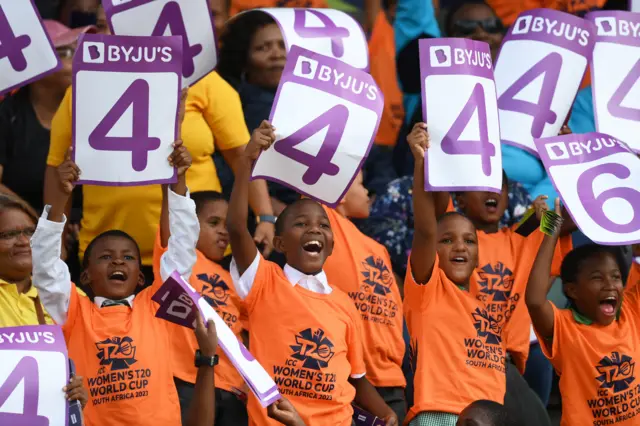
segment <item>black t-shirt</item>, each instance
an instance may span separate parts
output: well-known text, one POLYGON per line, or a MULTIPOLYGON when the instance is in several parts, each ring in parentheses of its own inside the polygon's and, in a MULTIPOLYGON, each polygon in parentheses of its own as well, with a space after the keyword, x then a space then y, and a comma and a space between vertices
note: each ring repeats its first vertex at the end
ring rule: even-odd
POLYGON ((28 88, 22 88, 19 92, 0 101, 0 164, 3 168, 2 183, 21 197, 39 212, 43 209, 43 196, 44 176, 50 141, 50 131, 42 126, 38 120, 30 101, 28 88))

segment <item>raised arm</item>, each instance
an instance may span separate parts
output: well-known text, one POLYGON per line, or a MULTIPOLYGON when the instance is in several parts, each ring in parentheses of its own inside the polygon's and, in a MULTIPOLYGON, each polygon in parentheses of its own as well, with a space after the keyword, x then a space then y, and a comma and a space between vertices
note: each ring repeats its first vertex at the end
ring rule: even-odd
MULTIPOLYGON (((553 236, 545 235, 531 270, 526 290, 525 297, 527 307, 534 327, 540 336, 550 341, 553 339, 554 321, 554 314, 552 304, 547 298, 548 293, 552 284, 551 278, 551 267, 558 238, 559 232, 559 228, 553 236)), ((555 212, 560 215, 560 201, 558 197, 555 202, 555 212)))
MULTIPOLYGON (((214 367, 206 366, 202 366, 198 368, 195 385, 194 394, 189 407, 187 422, 187 426, 210 426, 214 424, 215 410, 215 396, 214 367)), ((195 332, 200 351, 204 357, 213 357, 216 353, 218 340, 215 326, 213 320, 209 320, 206 326, 206 328, 200 315, 198 315, 195 332)))
POLYGON ((45 308, 57 324, 61 325, 66 323, 71 294, 71 280, 68 267, 61 258, 61 242, 66 220, 64 213, 75 184, 79 180, 80 170, 71 158, 72 147, 68 149, 65 160, 57 169, 57 181, 55 185, 50 185, 50 199, 51 204, 46 206, 31 241, 33 265, 33 284, 38 289, 40 298, 45 308))
POLYGON ((416 282, 422 284, 427 283, 431 276, 436 256, 436 237, 437 227, 435 207, 433 194, 424 190, 424 158, 426 150, 429 146, 429 138, 426 123, 416 123, 406 139, 415 158, 414 171, 413 196, 414 220, 414 234, 410 261, 412 273, 416 282))
POLYGON ((243 156, 236 160, 236 166, 234 183, 230 199, 227 220, 227 224, 233 256, 239 274, 242 275, 252 263, 258 254, 255 242, 247 228, 249 191, 249 184, 252 165, 262 151, 270 147, 275 140, 275 129, 266 119, 253 133, 249 142, 245 148, 243 156))

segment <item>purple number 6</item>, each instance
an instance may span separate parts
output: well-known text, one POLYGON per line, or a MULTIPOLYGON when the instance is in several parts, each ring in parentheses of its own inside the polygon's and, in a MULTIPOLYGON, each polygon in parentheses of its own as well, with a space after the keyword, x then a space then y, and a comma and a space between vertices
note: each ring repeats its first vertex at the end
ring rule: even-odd
POLYGON ((614 188, 604 191, 596 197, 593 191, 593 182, 599 176, 605 174, 610 174, 620 179, 627 179, 631 174, 630 170, 626 166, 615 163, 609 163, 596 166, 582 173, 577 182, 578 195, 586 211, 597 224, 608 231, 616 233, 632 233, 640 230, 640 191, 627 187, 614 188), (632 206, 633 212, 633 217, 629 223, 622 225, 611 221, 606 215, 603 210, 604 203, 613 198, 621 198, 627 201, 632 206))
POLYGON ((19 385, 24 379, 24 404, 22 413, 8 413, 0 412, 0 424, 4 425, 21 426, 49 426, 49 418, 38 415, 39 388, 38 364, 35 358, 28 356, 24 356, 17 364, 4 383, 0 385, 0 406, 2 406, 6 401, 15 391, 19 385))

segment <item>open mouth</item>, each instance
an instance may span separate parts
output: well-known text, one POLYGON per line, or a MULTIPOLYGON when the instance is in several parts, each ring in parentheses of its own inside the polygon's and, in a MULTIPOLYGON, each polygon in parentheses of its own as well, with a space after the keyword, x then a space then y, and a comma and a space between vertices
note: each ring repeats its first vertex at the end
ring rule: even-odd
POLYGON ((323 243, 318 240, 312 240, 305 242, 303 245, 303 249, 308 253, 312 255, 319 255, 323 248, 323 243))
POLYGON ((216 244, 219 248, 226 249, 229 243, 227 239, 219 239, 216 244))
POLYGON ((109 275, 109 279, 112 280, 124 282, 127 278, 127 274, 122 271, 114 271, 109 275))
POLYGON ((450 260, 452 263, 460 265, 466 264, 468 261, 466 257, 462 256, 455 256, 450 259, 450 260))
POLYGON ((491 211, 497 209, 498 204, 498 200, 495 198, 490 198, 485 201, 485 206, 491 211))
POLYGON ((613 296, 608 296, 600 301, 600 308, 603 314, 607 316, 612 316, 616 314, 617 304, 618 306, 618 301, 617 297, 613 296))

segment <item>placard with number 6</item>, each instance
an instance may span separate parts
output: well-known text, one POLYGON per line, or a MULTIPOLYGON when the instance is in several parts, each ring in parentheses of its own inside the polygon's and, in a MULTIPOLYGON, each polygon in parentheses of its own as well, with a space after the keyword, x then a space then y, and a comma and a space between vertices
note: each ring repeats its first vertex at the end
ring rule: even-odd
POLYGON ((182 36, 183 46, 182 83, 183 87, 191 86, 213 70, 218 62, 217 46, 213 16, 209 4, 209 0, 103 0, 103 4, 109 25, 113 33, 117 35, 142 36, 182 36))
POLYGON ((210 304, 202 297, 182 278, 178 272, 174 272, 163 284, 159 290, 151 298, 160 305, 155 317, 189 328, 195 328, 197 316, 201 315, 205 323, 209 320, 213 320, 215 325, 220 347, 250 388, 263 407, 268 406, 281 398, 276 384, 268 373, 252 355, 210 304))
POLYGON ((627 143, 636 153, 640 151, 640 14, 627 12, 594 12, 587 15, 586 19, 595 23, 597 30, 596 40, 591 67, 593 101, 597 132, 607 133, 627 143))
POLYGON ((0 329, 0 401, 0 425, 26 426, 68 425, 68 403, 62 388, 68 384, 69 372, 67 349, 61 327, 44 325, 40 326, 9 327, 0 329))
POLYGON ((261 154, 254 166, 252 178, 263 178, 281 183, 334 208, 340 201, 359 171, 371 147, 378 128, 383 107, 383 95, 370 75, 338 60, 309 51, 294 45, 288 55, 287 61, 271 111, 270 121, 276 129, 277 140, 271 148, 261 154))
POLYGON ((420 63, 422 87, 423 117, 428 126, 431 144, 425 155, 425 189, 433 191, 456 191, 471 190, 501 192, 502 182, 502 168, 500 138, 497 104, 490 49, 488 43, 462 39, 424 39, 419 41, 420 63))
POLYGON ((45 30, 33 0, 0 0, 0 97, 14 89, 28 84, 60 69, 62 64, 45 30))
POLYGON ((255 13, 259 11, 269 14, 276 22, 280 28, 288 51, 295 45, 316 53, 337 59, 356 68, 367 71, 369 67, 369 57, 367 40, 361 27, 352 17, 341 11, 329 9, 281 8, 267 8, 248 11, 243 13, 255 13))
POLYGON ((593 50, 595 30, 593 24, 575 16, 547 9, 535 9, 521 13, 509 31, 501 48, 495 69, 495 80, 497 89, 502 141, 537 155, 534 140, 536 138, 556 136, 564 123, 578 91, 593 50))
POLYGON ((607 245, 626 245, 640 242, 640 160, 625 143, 605 134, 598 133, 574 134, 536 140, 538 151, 546 169, 556 189, 576 224, 587 237, 596 243, 607 245))
POLYGON ((177 176, 174 169, 167 161, 178 133, 177 117, 179 102, 182 49, 182 37, 135 37, 92 35, 83 35, 73 62, 73 156, 82 173, 80 183, 98 185, 116 185, 127 186, 174 182, 177 176))

